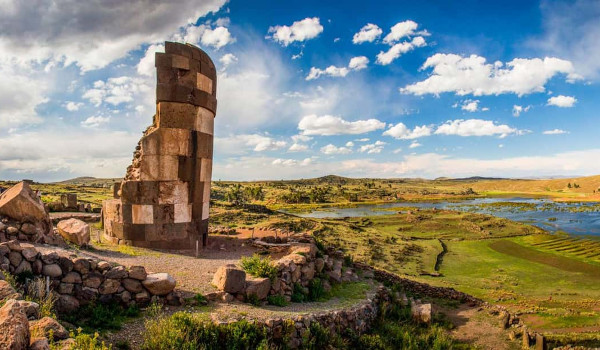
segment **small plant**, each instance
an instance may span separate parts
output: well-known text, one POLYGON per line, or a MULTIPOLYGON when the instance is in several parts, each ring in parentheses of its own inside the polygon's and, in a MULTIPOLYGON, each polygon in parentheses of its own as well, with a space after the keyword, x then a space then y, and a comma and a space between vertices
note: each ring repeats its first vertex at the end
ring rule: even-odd
POLYGON ((102 304, 94 302, 82 307, 76 312, 64 315, 61 317, 66 321, 81 327, 85 333, 89 333, 97 331, 108 330, 119 330, 123 322, 128 318, 137 317, 139 314, 139 308, 136 306, 132 306, 125 308, 116 303, 102 304))
POLYGON ((154 301, 148 306, 146 310, 146 314, 151 318, 157 318, 162 315, 163 311, 163 306, 161 303, 154 301))
POLYGON ((246 299, 247 299, 247 302, 255 306, 259 306, 261 305, 261 301, 258 297, 257 294, 251 293, 253 294, 249 294, 246 299))
POLYGON ((271 295, 267 297, 268 304, 281 307, 284 307, 288 305, 288 303, 286 299, 283 295, 271 295))
MULTIPOLYGON (((99 335, 97 332, 92 335, 83 333, 81 328, 77 328, 77 334, 72 331, 70 333, 70 338, 74 338, 74 342, 69 349, 86 350, 112 350, 112 346, 110 345, 107 346, 104 341, 99 341, 99 335)), ((51 338, 49 342, 49 346, 51 350, 59 350, 64 348, 58 344, 51 338)))
POLYGON ((305 301, 306 301, 307 297, 306 293, 304 293, 304 289, 300 284, 296 283, 295 283, 293 287, 293 289, 291 297, 291 301, 294 302, 301 303, 305 301))
POLYGON ((203 295, 201 293, 197 293, 193 298, 198 305, 206 305, 208 302, 207 298, 203 295))
POLYGON ((322 280, 319 278, 315 278, 309 282, 309 286, 308 287, 309 291, 308 298, 311 301, 317 301, 323 299, 325 296, 325 290, 323 286, 322 280))
POLYGON ((271 280, 275 279, 278 271, 277 267, 272 264, 270 257, 262 258, 259 254, 255 254, 250 257, 242 257, 241 261, 241 265, 244 270, 249 274, 255 277, 270 278, 271 280))

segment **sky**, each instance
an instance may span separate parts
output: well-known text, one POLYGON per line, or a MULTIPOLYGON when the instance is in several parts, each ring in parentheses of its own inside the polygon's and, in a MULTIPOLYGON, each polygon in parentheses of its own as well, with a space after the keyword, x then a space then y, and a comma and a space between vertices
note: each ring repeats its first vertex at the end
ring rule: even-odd
POLYGON ((81 176, 123 177, 143 130, 151 123, 155 108, 155 83, 154 52, 163 52, 165 40, 191 43, 208 52, 218 71, 213 180, 301 179, 332 174, 351 177, 422 178, 481 176, 514 177, 539 177, 600 174, 600 127, 600 1, 398 1, 242 1, 238 0, 108 1, 42 0, 36 1, 0 0, 0 179, 16 180, 25 178, 48 182, 81 176))

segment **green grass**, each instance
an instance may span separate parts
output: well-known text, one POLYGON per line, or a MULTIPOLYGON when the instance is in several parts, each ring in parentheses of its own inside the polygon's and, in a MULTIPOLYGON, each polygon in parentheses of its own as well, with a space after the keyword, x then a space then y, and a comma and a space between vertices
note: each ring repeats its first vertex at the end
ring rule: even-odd
POLYGON ((257 254, 255 254, 250 257, 241 257, 240 264, 244 271, 251 275, 255 277, 263 278, 267 277, 272 280, 276 277, 278 270, 276 266, 271 261, 270 257, 262 257, 257 254))

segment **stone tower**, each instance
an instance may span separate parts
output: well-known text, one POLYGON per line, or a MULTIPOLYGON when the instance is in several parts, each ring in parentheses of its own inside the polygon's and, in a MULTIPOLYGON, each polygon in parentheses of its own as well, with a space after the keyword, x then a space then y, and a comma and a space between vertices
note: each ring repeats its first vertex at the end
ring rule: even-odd
POLYGON ((213 149, 213 129, 217 103, 216 98, 216 71, 213 63, 207 54, 195 46, 169 42, 165 42, 165 53, 156 53, 155 64, 157 70, 156 113, 152 124, 144 133, 136 148, 132 165, 128 167, 126 176, 120 184, 115 184, 115 199, 103 201, 104 237, 116 243, 152 248, 183 249, 195 247, 197 240, 204 246, 207 240, 213 149))

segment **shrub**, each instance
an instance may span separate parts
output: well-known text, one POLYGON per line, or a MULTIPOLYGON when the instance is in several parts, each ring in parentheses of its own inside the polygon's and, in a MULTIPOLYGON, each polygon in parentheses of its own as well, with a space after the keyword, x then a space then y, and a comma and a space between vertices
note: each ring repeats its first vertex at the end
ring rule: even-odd
POLYGON ((288 305, 288 303, 284 296, 280 295, 271 295, 267 297, 267 300, 270 305, 274 305, 277 306, 284 307, 288 305))
POLYGON ((208 321, 204 321, 187 312, 176 312, 173 316, 147 321, 142 349, 155 350, 188 349, 213 349, 217 350, 224 349, 230 350, 247 349, 268 349, 267 333, 265 327, 244 320, 224 325, 218 325, 208 321))
POLYGON ((244 270, 249 274, 255 277, 267 277, 273 280, 276 276, 278 271, 277 267, 272 264, 270 257, 262 258, 259 254, 255 254, 250 257, 242 257, 241 261, 241 265, 244 270))
POLYGON ((305 292, 304 293, 304 289, 299 283, 295 283, 293 287, 291 298, 291 301, 294 302, 301 303, 307 300, 307 296, 305 292))
POLYGON ((139 310, 136 305, 125 308, 116 303, 102 304, 94 302, 82 307, 74 313, 63 315, 62 318, 66 321, 81 327, 84 333, 91 333, 96 331, 109 330, 120 330, 122 324, 127 318, 136 317, 139 315, 139 310))
POLYGON ((259 306, 261 305, 261 301, 255 293, 251 293, 253 294, 249 294, 246 299, 247 299, 246 301, 251 304, 255 306, 259 306))
MULTIPOLYGON (((76 335, 72 330, 70 333, 70 338, 73 338, 75 342, 71 345, 70 349, 84 350, 111 350, 112 346, 107 346, 104 341, 100 342, 98 333, 94 333, 93 336, 82 332, 81 328, 79 328, 76 335)), ((64 348, 55 343, 53 339, 50 339, 49 345, 51 350, 57 350, 64 348)))
POLYGON ((311 301, 316 301, 320 300, 324 298, 326 293, 325 292, 322 281, 320 278, 315 278, 309 282, 309 288, 308 286, 309 292, 308 299, 311 301))

